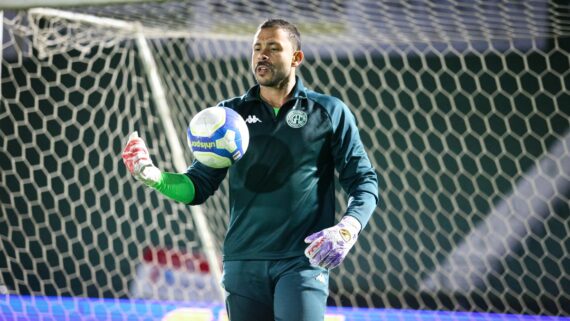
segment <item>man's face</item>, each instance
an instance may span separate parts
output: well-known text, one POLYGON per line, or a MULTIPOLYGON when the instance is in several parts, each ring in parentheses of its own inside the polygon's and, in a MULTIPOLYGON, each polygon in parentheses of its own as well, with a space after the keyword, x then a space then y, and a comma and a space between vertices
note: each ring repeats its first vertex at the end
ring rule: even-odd
POLYGON ((264 28, 259 30, 254 37, 252 56, 252 70, 257 81, 261 86, 272 87, 280 87, 291 75, 294 62, 294 58, 295 49, 287 31, 275 27, 273 28, 264 28))

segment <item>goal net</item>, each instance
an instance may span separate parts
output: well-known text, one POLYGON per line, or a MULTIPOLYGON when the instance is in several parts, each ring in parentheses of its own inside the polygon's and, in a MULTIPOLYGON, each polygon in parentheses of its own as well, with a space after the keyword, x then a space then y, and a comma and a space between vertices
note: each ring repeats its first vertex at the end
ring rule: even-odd
MULTIPOLYGON (((187 300, 220 302, 215 270, 219 263, 211 255, 220 251, 228 219, 227 182, 202 207, 192 208, 171 201, 131 179, 119 156, 129 133, 136 129, 145 140, 156 164, 165 171, 180 171, 193 160, 185 141, 185 129, 193 114, 224 99, 243 94, 255 81, 249 67, 251 41, 256 27, 267 17, 284 17, 300 26, 305 57, 299 73, 307 87, 343 99, 355 114, 366 149, 379 177, 380 203, 345 263, 331 272, 330 306, 375 307, 554 315, 570 315, 570 211, 568 199, 570 192, 570 7, 565 1, 474 1, 452 0, 424 1, 218 1, 180 1, 50 9, 3 11, 0 129, 0 293, 40 296, 187 300)), ((348 200, 339 188, 336 213, 341 216, 348 200)))

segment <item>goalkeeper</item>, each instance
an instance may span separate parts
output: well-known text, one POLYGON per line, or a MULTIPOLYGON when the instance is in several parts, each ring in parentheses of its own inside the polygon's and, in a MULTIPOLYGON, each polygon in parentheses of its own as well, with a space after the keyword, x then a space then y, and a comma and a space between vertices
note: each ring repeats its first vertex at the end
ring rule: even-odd
POLYGON ((223 101, 218 105, 234 109, 248 122, 250 140, 247 153, 229 169, 213 169, 195 161, 185 173, 165 173, 154 166, 144 142, 136 135, 131 135, 122 155, 128 170, 139 180, 170 198, 192 205, 202 203, 215 192, 229 171, 230 197, 230 218, 223 251, 223 285, 227 293, 226 306, 231 321, 300 320, 314 321, 324 319, 328 290, 329 270, 340 264, 356 241, 359 234, 368 221, 377 203, 377 176, 363 147, 353 115, 341 100, 306 89, 295 72, 304 59, 299 32, 293 24, 281 19, 269 19, 258 27, 252 46, 252 69, 257 83, 242 96, 223 101), (335 224, 334 174, 336 168, 340 184, 348 195, 348 207, 339 223, 335 224))

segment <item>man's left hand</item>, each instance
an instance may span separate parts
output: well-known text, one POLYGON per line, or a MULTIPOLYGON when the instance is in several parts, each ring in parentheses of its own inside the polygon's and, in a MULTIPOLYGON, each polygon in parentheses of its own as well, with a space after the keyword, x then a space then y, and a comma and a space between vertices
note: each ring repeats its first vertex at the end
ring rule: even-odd
POLYGON ((309 258, 311 265, 319 266, 323 268, 330 269, 337 267, 344 259, 349 251, 356 242, 359 233, 361 229, 361 224, 357 219, 351 216, 344 216, 338 224, 334 226, 308 236, 304 241, 311 244, 305 249, 305 255, 309 258))

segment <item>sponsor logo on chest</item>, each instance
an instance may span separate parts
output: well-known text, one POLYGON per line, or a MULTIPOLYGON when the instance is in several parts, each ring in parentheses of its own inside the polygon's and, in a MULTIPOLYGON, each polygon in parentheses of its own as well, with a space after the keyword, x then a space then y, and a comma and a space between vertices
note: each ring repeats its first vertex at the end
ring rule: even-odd
POLYGON ((294 109, 290 110, 286 116, 286 121, 288 125, 292 128, 300 128, 304 126, 307 123, 308 117, 306 112, 299 110, 294 109))

